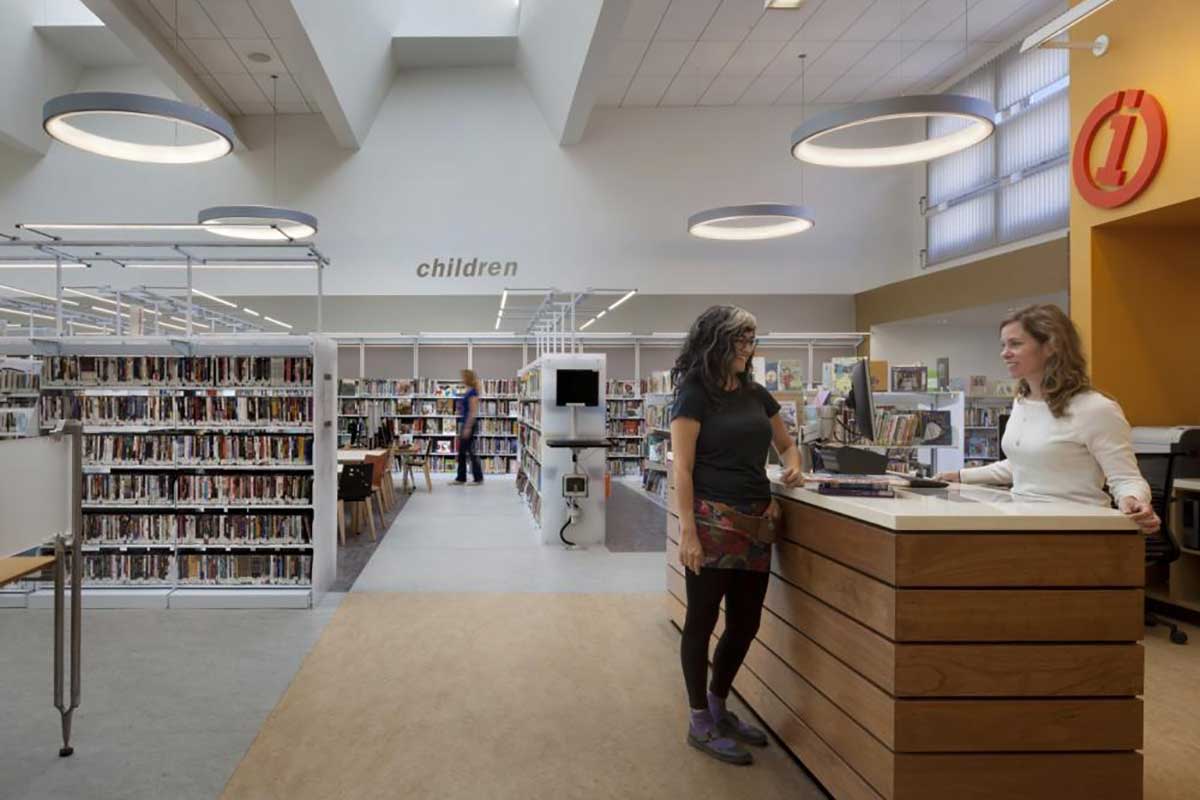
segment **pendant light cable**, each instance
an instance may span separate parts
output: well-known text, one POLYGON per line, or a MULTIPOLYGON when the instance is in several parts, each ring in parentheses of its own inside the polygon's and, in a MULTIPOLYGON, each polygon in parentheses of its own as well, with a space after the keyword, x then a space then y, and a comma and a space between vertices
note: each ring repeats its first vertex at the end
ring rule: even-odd
POLYGON ((278 178, 278 146, 277 123, 278 110, 277 109, 277 88, 278 74, 271 74, 272 86, 272 141, 273 165, 272 205, 278 205, 278 199, 277 182, 278 178))
MULTIPOLYGON (((801 105, 800 109, 801 117, 801 124, 803 125, 805 118, 806 90, 806 53, 800 53, 799 57, 801 64, 801 105)), ((805 174, 804 163, 801 161, 800 175, 799 179, 800 185, 801 205, 803 205, 805 200, 805 174)))

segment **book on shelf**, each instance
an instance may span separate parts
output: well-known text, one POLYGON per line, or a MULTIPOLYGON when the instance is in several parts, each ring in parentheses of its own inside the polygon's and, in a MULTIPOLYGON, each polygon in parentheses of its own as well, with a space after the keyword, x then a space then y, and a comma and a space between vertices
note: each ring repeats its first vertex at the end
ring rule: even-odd
POLYGON ((313 557, 303 554, 238 554, 180 553, 179 558, 179 584, 237 585, 309 585, 313 557))
POLYGON ((792 359, 785 359, 781 360, 768 360, 764 361, 763 385, 768 391, 777 392, 790 392, 801 391, 804 387, 804 377, 806 362, 792 359))
POLYGON ((988 380, 986 376, 982 375, 970 375, 968 379, 967 393, 969 397, 984 397, 988 395, 988 380))
POLYGON ((625 380, 611 379, 607 381, 606 392, 609 399, 622 398, 640 398, 645 381, 625 380))
POLYGON ((998 453, 998 431, 990 430, 972 430, 966 432, 964 439, 964 457, 968 459, 975 458, 995 458, 998 453))
POLYGON ((873 421, 875 435, 873 443, 878 446, 953 446, 953 435, 950 410, 903 410, 890 407, 877 407, 873 421))
POLYGON ((201 386, 226 387, 249 386, 310 386, 313 380, 312 358, 305 356, 110 356, 52 356, 44 359, 43 388, 60 388, 64 386, 101 386, 118 387, 126 385, 201 386))
POLYGON ((832 390, 836 395, 847 395, 852 387, 852 373, 859 359, 854 357, 835 357, 822 364, 822 385, 832 390))

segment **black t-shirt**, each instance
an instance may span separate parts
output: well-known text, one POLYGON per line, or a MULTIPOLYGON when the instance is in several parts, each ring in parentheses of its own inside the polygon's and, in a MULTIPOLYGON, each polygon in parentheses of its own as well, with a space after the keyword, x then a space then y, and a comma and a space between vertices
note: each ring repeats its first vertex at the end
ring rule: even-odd
POLYGON ((732 392, 724 392, 720 403, 715 406, 698 380, 687 380, 678 388, 671 417, 687 417, 700 422, 693 473, 694 494, 695 498, 735 505, 770 498, 771 494, 765 466, 772 437, 770 418, 778 413, 780 405, 763 386, 753 382, 732 392))

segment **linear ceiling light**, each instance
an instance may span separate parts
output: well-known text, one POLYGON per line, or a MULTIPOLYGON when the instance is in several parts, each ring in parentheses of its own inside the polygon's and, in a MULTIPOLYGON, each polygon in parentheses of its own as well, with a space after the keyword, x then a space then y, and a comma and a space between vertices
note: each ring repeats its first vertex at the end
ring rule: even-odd
POLYGON ((159 321, 157 324, 162 327, 168 328, 169 329, 182 331, 186 332, 186 327, 165 322, 159 321))
POLYGON ((296 210, 267 206, 252 205, 218 206, 200 210, 197 221, 208 231, 224 237, 254 240, 301 240, 310 238, 317 233, 317 219, 312 215, 296 210))
POLYGON ((508 289, 503 290, 499 308, 501 312, 505 309, 508 296, 508 289))
POLYGON ((797 234, 811 229, 815 224, 811 213, 804 206, 778 203, 759 203, 743 205, 719 207, 694 214, 688 220, 688 232, 700 238, 736 241, 769 239, 797 234))
MULTIPOLYGON (((210 329, 210 326, 202 323, 193 319, 191 324, 195 327, 206 329, 210 329)), ((170 319, 183 324, 187 324, 187 319, 175 316, 171 316, 170 319)))
MULTIPOLYGON (((192 263, 192 270, 311 270, 317 268, 317 262, 244 262, 238 261, 225 263, 219 262, 214 263, 210 262, 192 263)), ((126 263, 122 265, 128 269, 156 269, 167 270, 186 269, 187 262, 176 262, 126 263)))
POLYGON ((237 304, 195 288, 191 288, 191 292, 194 294, 229 307, 237 308, 237 304))
POLYGON ((940 94, 903 96, 856 104, 813 117, 795 130, 791 138, 793 156, 801 161, 826 166, 858 168, 892 166, 930 161, 968 148, 988 138, 994 130, 995 109, 990 102, 964 95, 940 94), (941 136, 897 145, 870 147, 843 147, 818 144, 821 139, 840 131, 891 120, 945 118, 964 120, 969 124, 941 136))
POLYGON ((113 331, 109 328, 73 320, 66 320, 71 326, 90 329, 106 333, 110 333, 113 331))
MULTIPOLYGON (((16 261, 4 262, 0 261, 0 270, 7 269, 35 269, 52 270, 56 268, 56 262, 52 261, 16 261)), ((64 262, 60 265, 65 269, 87 268, 86 264, 74 262, 64 262)))
POLYGON ((608 307, 608 311, 612 311, 625 302, 637 293, 636 289, 630 291, 623 296, 608 307))
MULTIPOLYGON (((1113 0, 1082 0, 1067 11, 1051 20, 1025 38, 1019 52, 1024 53, 1040 46, 1056 47, 1073 46, 1067 43, 1056 43, 1051 41, 1084 19, 1110 4, 1113 0)), ((1075 46, 1091 49, 1094 55, 1098 57, 1108 51, 1109 37, 1102 34, 1093 41, 1075 46)))
POLYGON ((797 9, 802 6, 805 0, 765 0, 765 10, 790 10, 797 9))
POLYGON ((502 316, 498 315, 495 323, 494 330, 498 331, 502 320, 502 316))
POLYGON ((278 320, 268 316, 263 316, 262 318, 267 321, 280 326, 287 329, 291 329, 294 327, 287 323, 278 320))
MULTIPOLYGON (((47 295, 18 288, 6 285, 0 284, 0 289, 38 298, 52 302, 57 302, 57 298, 47 295)), ((78 302, 66 299, 62 299, 63 305, 78 306, 78 302)))
POLYGON ((259 312, 253 310, 247 307, 242 307, 242 311, 249 315, 256 317, 260 316, 259 312))
POLYGON ((587 321, 587 322, 580 326, 579 330, 584 330, 596 322, 597 318, 593 317, 587 321))
POLYGON ((101 313, 120 317, 121 318, 129 318, 129 314, 124 312, 119 312, 115 310, 97 306, 91 306, 92 310, 101 313))
POLYGON ((18 310, 5 307, 0 307, 0 312, 3 312, 27 318, 29 317, 48 320, 55 320, 56 317, 29 311, 18 310))
POLYGON ((95 295, 76 289, 68 287, 64 287, 63 290, 66 293, 70 293, 79 296, 85 297, 96 301, 115 305, 117 301, 95 295))
POLYGON ((53 230, 76 231, 99 230, 167 230, 172 231, 205 230, 205 227, 197 223, 18 223, 15 228, 29 230, 53 230))
POLYGON ((163 98, 139 94, 108 92, 85 92, 61 95, 46 102, 43 107, 43 127, 47 134, 60 142, 98 155, 130 161, 167 164, 181 164, 205 162, 225 156, 233 149, 234 132, 230 122, 206 109, 163 98), (160 145, 140 143, 95 134, 74 125, 76 118, 127 118, 134 117, 175 123, 208 134, 209 138, 201 143, 185 145, 160 145))

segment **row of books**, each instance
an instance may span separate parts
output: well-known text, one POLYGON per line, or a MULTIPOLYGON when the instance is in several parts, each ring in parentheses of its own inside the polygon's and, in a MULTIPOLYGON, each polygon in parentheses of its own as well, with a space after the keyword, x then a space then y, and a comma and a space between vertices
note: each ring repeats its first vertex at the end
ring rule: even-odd
POLYGON ((16 392, 34 392, 39 391, 41 378, 39 374, 21 372, 5 369, 0 369, 0 394, 16 392))
POLYGON ((928 410, 912 411, 887 408, 877 408, 874 418, 874 443, 881 446, 953 446, 953 435, 950 412, 942 410, 928 410))
POLYGON ((37 408, 0 408, 0 433, 21 436, 35 436, 39 434, 37 408))
POLYGON ((669 451, 669 439, 663 438, 655 438, 647 441, 646 448, 646 456, 648 460, 660 464, 665 464, 667 455, 669 451))
POLYGON ((524 402, 521 404, 520 417, 522 422, 540 427, 541 421, 541 407, 539 403, 532 403, 524 402))
POLYGON ((618 417, 641 417, 643 413, 643 404, 641 400, 609 400, 607 403, 606 413, 609 418, 618 417))
POLYGON ((312 556, 302 554, 229 554, 190 553, 179 555, 179 584, 259 585, 263 584, 306 585, 311 582, 312 556))
POLYGON ((973 427, 995 427, 999 425, 1000 415, 1010 413, 1007 408, 995 406, 968 406, 965 410, 965 425, 973 427))
POLYGON ((298 426, 311 424, 313 416, 312 397, 250 396, 229 397, 136 395, 122 396, 82 396, 43 395, 40 399, 41 419, 45 426, 63 419, 78 419, 89 425, 271 425, 298 426))
POLYGON ((531 369, 518 379, 518 393, 521 398, 526 399, 536 400, 540 398, 541 369, 531 369))
POLYGON ((311 543, 311 517, 294 514, 221 514, 211 515, 144 513, 89 513, 84 516, 84 534, 86 543, 122 545, 153 544, 213 544, 218 545, 257 544, 274 545, 311 543))
POLYGON ((607 450, 608 456, 642 456, 642 450, 641 442, 637 440, 624 440, 610 445, 607 450))
POLYGON ((82 441, 84 462, 95 464, 184 465, 299 465, 312 463, 313 436, 306 434, 215 434, 211 433, 157 434, 85 434, 82 441))
POLYGON ((641 471, 641 466, 639 462, 631 459, 610 459, 607 463, 607 470, 610 475, 617 476, 633 476, 638 475, 641 471))
POLYGON ((43 360, 44 385, 95 386, 147 385, 151 384, 224 387, 241 386, 307 386, 313 383, 313 365, 310 357, 210 356, 121 356, 111 357, 89 356, 53 356, 43 360))
POLYGON ((523 427, 520 436, 520 443, 522 448, 536 453, 540 451, 541 441, 541 434, 535 429, 528 427, 523 427))
MULTIPOLYGON (((476 440, 475 449, 476 454, 481 456, 494 455, 516 456, 517 452, 517 445, 515 439, 503 438, 482 438, 476 440)), ((456 439, 438 439, 431 452, 435 455, 457 455, 456 439)))
POLYGON ((172 552, 139 554, 119 553, 84 553, 81 574, 85 583, 100 584, 132 585, 143 584, 164 584, 170 582, 174 571, 175 557, 172 552))
POLYGON ((635 420, 624 419, 620 420, 609 420, 607 423, 607 435, 612 436, 640 436, 644 434, 644 422, 641 420, 635 420))
POLYGON ((608 398, 636 398, 642 395, 646 381, 626 380, 611 379, 607 381, 606 390, 608 398))
POLYGON ((670 405, 647 404, 645 410, 645 421, 648 429, 657 429, 662 430, 669 429, 670 421, 670 405))
POLYGON ((968 459, 995 459, 999 457, 999 430, 967 430, 964 440, 964 457, 968 459))
POLYGON ((536 468, 532 473, 523 466, 517 473, 515 484, 518 495, 523 498, 537 525, 541 526, 541 496, 538 486, 540 486, 540 469, 536 468))
MULTIPOLYGON (((516 471, 516 459, 512 457, 494 456, 483 456, 480 460, 485 474, 510 474, 516 471)), ((455 472, 457 468, 457 456, 438 456, 434 455, 431 461, 431 470, 437 472, 455 472)))
POLYGON ((651 393, 658 394, 670 394, 673 390, 669 370, 658 371, 652 372, 649 378, 643 380, 643 394, 651 393))
POLYGON ((313 479, 311 475, 300 473, 274 475, 261 473, 235 474, 196 474, 121 473, 117 474, 89 474, 84 476, 84 503, 158 505, 204 503, 227 505, 306 505, 311 503, 313 479))

